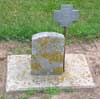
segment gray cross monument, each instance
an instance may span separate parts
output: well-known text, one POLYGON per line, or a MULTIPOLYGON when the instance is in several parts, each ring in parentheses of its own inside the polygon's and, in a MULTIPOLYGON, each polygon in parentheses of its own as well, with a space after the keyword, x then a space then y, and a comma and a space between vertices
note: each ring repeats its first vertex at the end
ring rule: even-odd
POLYGON ((60 23, 62 27, 67 27, 71 26, 71 25, 73 21, 77 21, 78 19, 79 10, 73 10, 73 9, 72 5, 62 5, 61 8, 61 10, 55 10, 54 15, 54 20, 60 23))
POLYGON ((73 21, 77 21, 78 20, 79 10, 73 10, 73 9, 72 5, 68 4, 68 5, 65 4, 61 6, 61 10, 55 10, 54 15, 54 20, 61 24, 62 27, 64 27, 64 35, 66 39, 66 31, 67 27, 70 27, 73 21))
MULTIPOLYGON (((64 28, 64 35, 66 40, 66 30, 67 30, 67 27, 70 27, 73 21, 77 21, 78 20, 79 10, 73 10, 73 8, 72 5, 69 4, 68 5, 65 4, 61 6, 61 10, 55 10, 55 12, 54 12, 54 20, 61 24, 62 27, 64 28)), ((65 55, 65 48, 64 48, 64 55, 65 55)), ((65 60, 65 56, 64 56, 64 60, 65 60)), ((66 42, 65 42, 65 45, 66 45, 66 42)), ((65 65, 65 62, 64 62, 64 65, 65 65)), ((64 67, 64 66, 63 67, 64 67)), ((63 68, 64 69, 64 68, 63 68)))

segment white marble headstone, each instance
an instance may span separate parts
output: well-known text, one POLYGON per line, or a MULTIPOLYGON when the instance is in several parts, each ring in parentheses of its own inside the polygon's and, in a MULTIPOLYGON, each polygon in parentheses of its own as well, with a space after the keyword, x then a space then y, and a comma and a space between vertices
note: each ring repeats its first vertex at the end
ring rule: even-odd
POLYGON ((51 32, 40 32, 42 33, 38 33, 32 36, 32 60, 31 64, 32 62, 31 67, 32 72, 33 76, 35 74, 45 75, 50 74, 52 75, 53 74, 61 74, 63 73, 63 69, 64 55, 64 44, 65 40, 64 39, 64 35, 60 34, 61 33, 51 32))

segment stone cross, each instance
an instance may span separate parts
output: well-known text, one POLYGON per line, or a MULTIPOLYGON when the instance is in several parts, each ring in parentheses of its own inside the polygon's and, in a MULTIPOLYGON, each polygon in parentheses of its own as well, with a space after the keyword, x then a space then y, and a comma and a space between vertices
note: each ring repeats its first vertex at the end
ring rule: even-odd
MULTIPOLYGON (((78 19, 79 10, 73 10, 73 9, 72 5, 68 4, 70 5, 63 5, 61 6, 61 10, 55 10, 54 15, 54 20, 61 24, 62 27, 64 27, 64 34, 66 40, 66 33, 67 27, 70 27, 73 21, 77 21, 78 19)), ((65 47, 64 49, 64 54, 65 52, 65 47)), ((66 46, 66 41, 65 44, 66 46)), ((65 59, 65 56, 64 57, 65 59)), ((65 62, 64 61, 64 63, 65 63, 65 62)))
POLYGON ((71 26, 71 25, 73 21, 77 21, 78 19, 79 10, 73 10, 73 9, 72 5, 62 5, 61 8, 61 10, 56 10, 54 13, 54 20, 60 23, 62 27, 67 27, 71 26))

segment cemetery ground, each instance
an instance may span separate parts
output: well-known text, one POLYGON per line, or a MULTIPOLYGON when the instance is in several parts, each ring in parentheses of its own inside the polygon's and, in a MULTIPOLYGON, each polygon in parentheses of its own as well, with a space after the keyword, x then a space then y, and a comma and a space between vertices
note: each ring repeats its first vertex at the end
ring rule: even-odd
POLYGON ((100 0, 0 0, 0 99, 63 99, 100 99, 100 40, 92 40, 98 38, 100 37, 100 32, 99 34, 100 28, 100 21, 97 20, 100 20, 100 0), (75 41, 66 46, 66 53, 78 53, 82 54, 82 53, 86 55, 89 65, 89 67, 92 73, 94 81, 95 81, 97 87, 93 90, 82 90, 82 89, 74 91, 73 89, 62 90, 56 89, 56 88, 52 90, 48 89, 48 93, 46 92, 40 92, 32 91, 28 90, 27 92, 14 92, 6 93, 5 90, 6 79, 7 63, 7 55, 18 54, 30 54, 31 52, 31 48, 30 43, 22 43, 17 41, 30 41, 30 39, 32 35, 41 31, 55 31, 61 33, 63 33, 63 29, 57 24, 54 22, 53 18, 53 14, 54 10, 59 9, 61 5, 62 4, 71 4, 73 5, 75 9, 79 9, 80 11, 80 15, 79 20, 77 23, 73 24, 71 28, 68 29, 67 41, 68 40, 69 41, 73 40, 73 37, 77 39, 91 40, 94 41, 78 42, 75 41), (8 41, 11 40, 13 41, 8 41))
POLYGON ((99 3, 100 5, 100 0, 0 0, 0 40, 18 40, 22 41, 27 40, 25 41, 30 40, 31 36, 36 33, 44 31, 48 31, 48 32, 52 31, 60 33, 63 33, 63 28, 62 28, 53 20, 54 10, 56 10, 60 9, 61 5, 64 4, 72 4, 74 9, 78 9, 80 14, 78 22, 74 23, 68 30, 69 35, 77 37, 81 39, 82 38, 92 39, 95 38, 100 37, 100 32, 99 34, 100 28, 100 21, 97 20, 100 20, 100 8, 99 3))
POLYGON ((66 99, 100 99, 100 40, 95 40, 93 41, 81 42, 71 43, 66 46, 66 53, 78 53, 82 54, 82 53, 86 55, 89 65, 89 67, 92 73, 94 81, 95 81, 97 87, 94 89, 88 89, 84 90, 80 89, 75 91, 76 90, 71 89, 63 90, 56 89, 56 88, 52 90, 48 89, 48 91, 40 92, 32 91, 28 90, 27 92, 12 92, 6 93, 5 90, 6 77, 7 63, 7 55, 16 54, 30 54, 31 52, 31 47, 29 43, 24 43, 11 41, 7 42, 0 42, 0 99, 63 99, 61 98, 66 99))

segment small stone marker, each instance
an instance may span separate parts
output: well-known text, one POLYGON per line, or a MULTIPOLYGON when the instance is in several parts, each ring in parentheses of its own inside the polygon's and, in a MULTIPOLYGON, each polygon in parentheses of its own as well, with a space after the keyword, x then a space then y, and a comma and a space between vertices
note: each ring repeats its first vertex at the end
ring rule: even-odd
MULTIPOLYGON (((67 4, 61 6, 61 10, 55 10, 54 15, 54 20, 59 23, 61 24, 61 25, 64 29, 64 34, 66 40, 66 31, 68 27, 70 27, 73 21, 77 21, 78 20, 79 10, 73 10, 73 9, 72 5, 68 4, 70 5, 65 5, 67 4)), ((66 42, 65 43, 66 45, 66 42)))
MULTIPOLYGON (((70 27, 73 21, 77 21, 78 20, 79 10, 73 10, 72 4, 71 6, 70 4, 68 5, 65 4, 61 6, 61 10, 55 10, 54 15, 54 20, 61 24, 61 25, 64 29, 65 45, 66 47, 66 37, 67 27, 70 27)), ((64 46, 64 60, 65 58, 65 50, 66 50, 64 46)), ((65 61, 64 64, 65 66, 65 61)), ((64 71, 65 71, 65 70, 64 69, 64 71)))
POLYGON ((32 63, 31 67, 33 76, 35 74, 45 75, 43 74, 59 74, 63 73, 64 69, 63 71, 64 54, 64 36, 61 34, 53 32, 43 32, 33 35, 32 40, 32 63))
POLYGON ((61 10, 56 10, 54 13, 54 20, 60 23, 62 27, 67 27, 71 26, 71 25, 73 21, 77 21, 78 19, 79 10, 73 10, 73 9, 72 5, 62 5, 61 8, 61 10))

